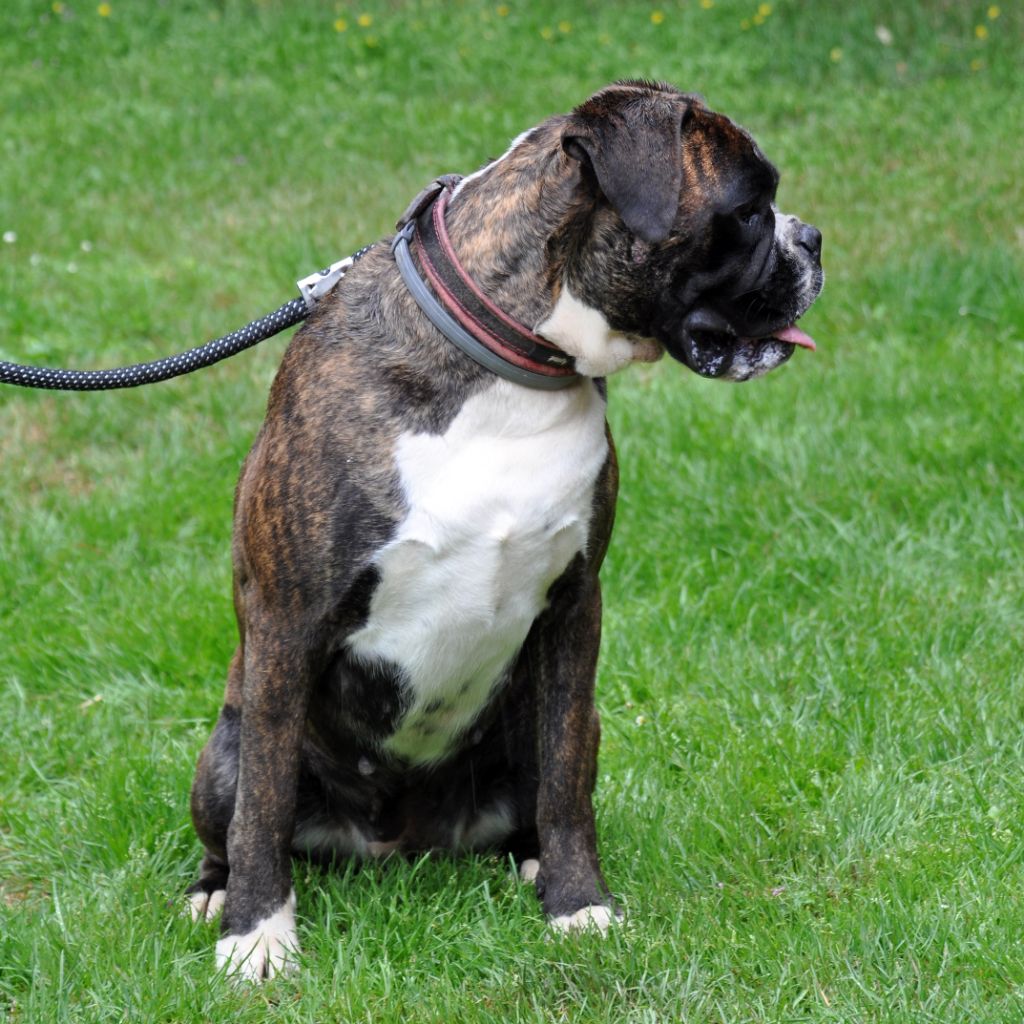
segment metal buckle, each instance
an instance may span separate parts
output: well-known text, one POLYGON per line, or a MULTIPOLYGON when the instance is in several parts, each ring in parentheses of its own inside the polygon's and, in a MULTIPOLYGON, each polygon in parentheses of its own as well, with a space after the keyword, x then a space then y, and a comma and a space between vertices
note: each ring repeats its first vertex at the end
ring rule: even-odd
POLYGON ((344 276, 346 272, 354 263, 354 257, 350 256, 332 264, 328 267, 298 280, 297 285, 301 295, 304 300, 308 309, 312 309, 320 299, 330 291, 344 276))

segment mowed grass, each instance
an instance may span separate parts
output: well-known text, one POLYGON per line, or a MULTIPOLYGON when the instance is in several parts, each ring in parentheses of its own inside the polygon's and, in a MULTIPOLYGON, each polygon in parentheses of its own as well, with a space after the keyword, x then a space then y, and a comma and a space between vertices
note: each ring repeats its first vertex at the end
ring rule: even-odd
POLYGON ((598 688, 605 729, 597 799, 603 863, 629 923, 606 939, 549 940, 536 900, 497 859, 419 860, 323 874, 297 868, 303 970, 294 978, 240 992, 213 971, 214 927, 190 924, 171 907, 194 874, 199 852, 186 811, 192 766, 216 715, 234 637, 228 556, 232 489, 286 341, 281 338, 200 375, 132 393, 55 395, 0 389, 0 887, 0 1015, 13 1022, 213 1021, 990 1022, 1024 1017, 1024 440, 1024 213, 1020 169, 1022 15, 1017 4, 772 3, 555 4, 9 3, 0 16, 0 357, 49 365, 104 366, 167 354, 235 328, 292 296, 294 279, 387 232, 411 195, 438 172, 472 170, 520 131, 619 76, 660 77, 694 90, 750 128, 783 171, 780 204, 823 228, 828 287, 804 323, 820 344, 767 379, 740 387, 700 380, 670 361, 625 373, 609 385, 623 478, 616 535, 604 574, 607 613, 598 688))

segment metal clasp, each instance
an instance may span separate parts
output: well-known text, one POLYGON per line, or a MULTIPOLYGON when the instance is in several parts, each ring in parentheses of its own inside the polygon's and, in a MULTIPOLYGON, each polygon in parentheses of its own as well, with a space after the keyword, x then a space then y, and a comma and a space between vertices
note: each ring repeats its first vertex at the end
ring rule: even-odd
POLYGON ((320 299, 330 291, 344 276, 346 272, 354 263, 354 257, 350 256, 332 264, 328 267, 298 280, 297 285, 302 297, 305 301, 307 309, 312 309, 320 299))

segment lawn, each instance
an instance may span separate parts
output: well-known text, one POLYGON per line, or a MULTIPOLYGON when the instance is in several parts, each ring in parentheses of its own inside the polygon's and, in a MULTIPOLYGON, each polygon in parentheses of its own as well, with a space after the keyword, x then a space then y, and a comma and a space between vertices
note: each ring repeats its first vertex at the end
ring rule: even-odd
POLYGON ((605 727, 597 799, 603 863, 629 921, 608 938, 549 939, 536 900, 498 859, 418 860, 324 874, 297 868, 302 972, 255 990, 236 990, 213 971, 214 927, 191 924, 171 907, 193 876, 200 851, 187 818, 192 766, 217 712, 235 633, 230 601, 230 510, 237 469, 259 425, 283 337, 198 375, 134 392, 77 395, 0 391, 0 1019, 27 1022, 790 1022, 1019 1022, 1024 1015, 1024 213, 1020 141, 1024 15, 1019 5, 772 2, 550 3, 60 3, 7 0, 0 18, 0 359, 88 368, 156 358, 230 331, 294 296, 293 280, 386 233, 411 196, 438 172, 472 170, 522 130, 620 76, 662 78, 696 92, 752 130, 783 173, 779 204, 822 228, 828 285, 804 323, 820 344, 765 380, 741 386, 701 380, 670 360, 623 373, 608 388, 623 477, 616 534, 605 570, 605 638, 597 688, 605 727))

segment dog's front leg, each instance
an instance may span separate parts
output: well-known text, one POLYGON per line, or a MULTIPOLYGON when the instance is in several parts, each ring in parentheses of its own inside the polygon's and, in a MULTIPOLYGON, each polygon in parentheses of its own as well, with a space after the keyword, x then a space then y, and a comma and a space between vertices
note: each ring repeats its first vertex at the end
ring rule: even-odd
POLYGON ((537 824, 541 851, 537 888, 552 927, 561 932, 594 927, 603 933, 617 916, 598 859, 592 797, 596 776, 600 726, 594 702, 594 686, 601 625, 600 583, 590 569, 584 569, 562 580, 543 623, 538 624, 531 661, 536 686, 539 714, 540 777, 537 798, 537 824))
POLYGON ((270 977, 292 966, 298 947, 295 923, 295 894, 292 886, 290 849, 293 835, 300 747, 310 688, 310 655, 298 640, 282 640, 250 620, 245 639, 245 672, 242 707, 239 768, 234 814, 228 831, 227 850, 229 869, 221 937, 216 946, 217 962, 231 973, 254 980, 270 977))

